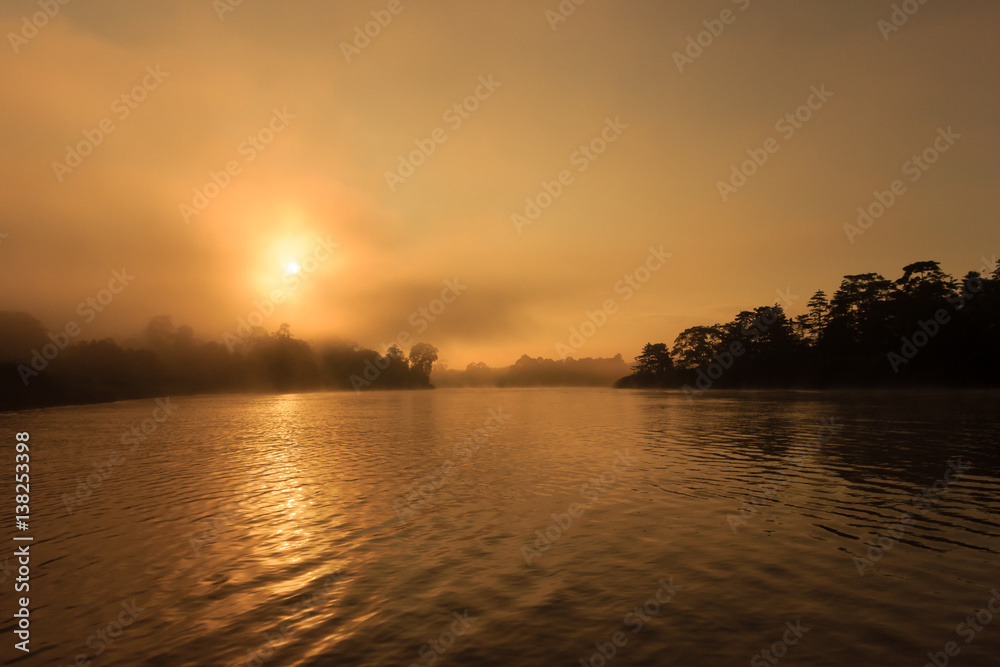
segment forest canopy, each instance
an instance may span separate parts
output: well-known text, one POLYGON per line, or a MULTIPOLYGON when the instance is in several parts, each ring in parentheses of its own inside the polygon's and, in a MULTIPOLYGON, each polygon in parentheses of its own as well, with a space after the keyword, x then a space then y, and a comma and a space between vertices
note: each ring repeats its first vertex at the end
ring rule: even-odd
POLYGON ((921 261, 904 266, 900 277, 892 281, 874 272, 846 276, 831 298, 819 290, 810 298, 805 314, 790 319, 779 304, 739 312, 729 323, 690 327, 680 333, 670 347, 665 343, 648 343, 636 359, 632 374, 616 383, 620 387, 681 387, 690 395, 698 395, 714 387, 823 387, 846 386, 995 386, 1000 378, 1000 268, 990 261, 958 280, 944 273, 936 261, 921 261))

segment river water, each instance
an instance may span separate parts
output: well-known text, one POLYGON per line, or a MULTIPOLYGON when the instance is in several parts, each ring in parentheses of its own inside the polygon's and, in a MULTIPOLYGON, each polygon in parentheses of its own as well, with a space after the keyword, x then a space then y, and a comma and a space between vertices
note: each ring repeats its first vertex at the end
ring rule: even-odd
POLYGON ((1000 594, 1000 392, 710 392, 690 402, 682 393, 601 389, 513 389, 188 397, 0 414, 8 461, 13 466, 13 432, 30 432, 31 469, 31 586, 31 654, 13 649, 14 546, 3 553, 4 661, 24 665, 450 665, 923 665, 932 659, 968 666, 1000 664, 1000 594))

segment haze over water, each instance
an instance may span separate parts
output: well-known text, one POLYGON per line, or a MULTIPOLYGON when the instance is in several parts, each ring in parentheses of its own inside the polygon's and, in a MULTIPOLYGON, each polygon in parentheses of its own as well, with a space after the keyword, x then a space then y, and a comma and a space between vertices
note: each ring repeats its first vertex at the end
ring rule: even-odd
POLYGON ((986 608, 998 581, 1000 461, 997 392, 711 392, 691 402, 682 393, 591 389, 547 389, 178 397, 170 400, 174 411, 141 442, 128 434, 154 413, 154 400, 16 413, 18 427, 31 431, 36 541, 32 547, 35 664, 69 665, 81 654, 97 665, 244 665, 256 655, 275 665, 429 665, 428 642, 448 643, 436 665, 574 665, 593 660, 619 630, 628 641, 615 648, 614 665, 745 665, 798 627, 803 634, 783 650, 782 665, 922 665, 950 641, 959 643, 955 665, 1000 665, 1000 622, 985 626, 968 644, 955 630, 967 617, 986 608), (68 513, 64 495, 112 459, 111 473, 68 513), (962 470, 918 512, 911 500, 939 482, 960 457, 962 470), (111 644, 93 637, 120 618, 124 605, 137 613, 111 644), (641 622, 627 615, 663 594, 665 582, 673 596, 641 622), (493 427, 471 455, 456 447, 488 422, 493 427), (423 505, 397 512, 407 492, 424 483, 423 505), (880 555, 861 575, 855 559, 880 555), (536 530, 555 538, 545 547, 536 530), (881 536, 886 549, 868 552, 881 536), (900 529, 903 511, 914 518, 900 529))

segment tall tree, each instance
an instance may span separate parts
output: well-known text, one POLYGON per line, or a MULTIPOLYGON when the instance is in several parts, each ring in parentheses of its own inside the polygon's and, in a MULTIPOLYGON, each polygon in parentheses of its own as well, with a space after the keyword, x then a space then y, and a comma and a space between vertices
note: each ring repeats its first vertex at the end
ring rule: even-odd
POLYGON ((430 386, 430 380, 429 380, 434 362, 438 360, 438 351, 436 347, 427 343, 417 343, 411 347, 409 355, 411 371, 416 374, 418 383, 425 386, 430 386))
POLYGON ((803 338, 811 342, 816 342, 820 337, 829 320, 830 306, 827 296, 823 290, 818 290, 810 299, 807 304, 808 312, 800 317, 803 338))
POLYGON ((643 348, 641 354, 636 357, 636 363, 633 367, 634 373, 652 381, 665 380, 669 377, 673 370, 673 364, 668 347, 663 343, 647 343, 643 348))
POLYGON ((712 326, 699 326, 691 327, 681 332, 675 340, 671 354, 675 367, 686 370, 693 370, 711 363, 714 355, 722 346, 724 338, 724 333, 719 325, 712 326))

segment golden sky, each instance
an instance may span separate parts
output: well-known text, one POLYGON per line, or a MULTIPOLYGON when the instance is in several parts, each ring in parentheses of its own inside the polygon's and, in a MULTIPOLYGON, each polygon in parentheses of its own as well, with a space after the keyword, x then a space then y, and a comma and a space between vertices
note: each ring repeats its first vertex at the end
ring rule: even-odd
POLYGON ((959 276, 998 252, 1000 6, 989 0, 927 4, 858 0, 841 2, 736 0, 666 2, 375 0, 370 2, 156 1, 15 1, 0 6, 2 181, 0 192, 0 309, 29 311, 55 330, 76 319, 85 338, 131 334, 161 313, 193 326, 199 337, 218 340, 261 305, 267 330, 288 321, 294 334, 315 341, 334 334, 383 349, 403 332, 436 345, 449 365, 510 363, 523 353, 553 358, 590 313, 614 305, 573 356, 634 356, 646 341, 671 341, 685 327, 728 320, 739 310, 774 303, 787 288, 798 298, 787 310, 796 315, 816 288, 832 293, 843 274, 877 271, 894 278, 911 261, 932 259, 959 276), (861 235, 844 229, 898 179, 896 200, 861 235), (88 322, 77 306, 101 292, 121 269, 134 277, 88 322), (755 156, 762 162, 738 189, 719 186, 739 164, 755 156), (920 167, 911 160, 927 151, 934 163, 920 167), (526 198, 548 206, 532 212, 526 198), (268 310, 275 289, 284 298, 268 310))

